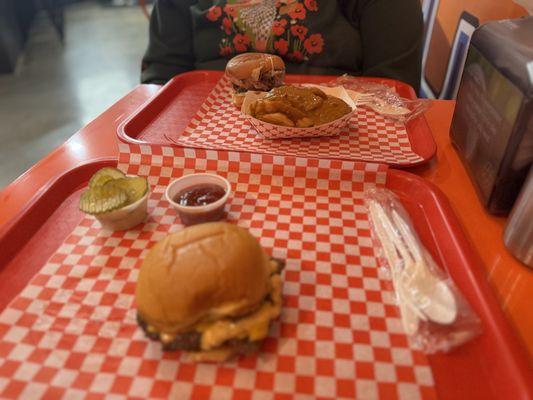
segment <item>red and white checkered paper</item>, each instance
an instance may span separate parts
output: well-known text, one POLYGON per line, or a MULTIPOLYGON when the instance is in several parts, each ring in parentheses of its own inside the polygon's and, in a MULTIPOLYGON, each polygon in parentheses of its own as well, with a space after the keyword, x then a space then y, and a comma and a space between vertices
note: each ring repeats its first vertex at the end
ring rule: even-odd
POLYGON ((389 291, 390 283, 378 268, 370 236, 369 225, 361 197, 364 188, 385 184, 386 167, 380 165, 220 151, 129 145, 121 145, 120 168, 129 173, 148 176, 152 189, 149 204, 150 219, 137 229, 112 233, 101 229, 93 217, 85 217, 27 287, 0 315, 0 398, 110 398, 241 399, 436 398, 431 370, 424 355, 410 348, 389 291), (180 352, 162 353, 159 343, 150 341, 136 325, 134 297, 138 269, 149 248, 167 234, 182 228, 176 213, 164 199, 164 189, 172 178, 198 171, 215 172, 229 178, 233 191, 229 201, 228 219, 250 230, 273 256, 286 259, 287 265, 283 275, 283 309, 258 354, 233 362, 217 364, 184 362, 180 352))
POLYGON ((184 132, 166 132, 165 136, 170 141, 180 145, 199 148, 232 150, 305 157, 328 158, 338 158, 357 161, 363 161, 401 165, 408 165, 419 162, 423 159, 412 149, 405 125, 387 119, 364 107, 359 107, 347 126, 338 136, 297 139, 268 139, 261 136, 233 104, 231 83, 223 76, 191 121, 184 132))

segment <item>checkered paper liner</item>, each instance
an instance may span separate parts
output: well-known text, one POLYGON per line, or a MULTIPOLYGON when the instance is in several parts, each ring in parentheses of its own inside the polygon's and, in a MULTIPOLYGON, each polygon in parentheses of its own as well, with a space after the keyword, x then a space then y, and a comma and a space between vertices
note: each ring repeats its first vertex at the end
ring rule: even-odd
POLYGON ((183 132, 166 131, 165 136, 170 142, 180 145, 199 148, 232 150, 305 157, 328 158, 337 158, 358 161, 363 161, 402 165, 409 165, 422 161, 422 157, 415 153, 411 146, 405 125, 387 119, 366 108, 360 107, 345 128, 337 136, 287 139, 265 139, 254 129, 249 121, 233 104, 231 83, 226 78, 222 77, 183 132))
POLYGON ((361 196, 364 188, 385 184, 386 166, 335 160, 322 160, 220 151, 120 144, 119 167, 125 172, 149 177, 152 191, 149 201, 150 218, 137 229, 114 233, 102 230, 95 218, 85 217, 21 293, 0 315, 0 398, 129 398, 226 399, 393 398, 411 399, 436 397, 431 370, 424 355, 410 348, 389 291, 390 283, 377 267, 367 219, 361 196), (258 354, 228 363, 218 364, 185 362, 180 352, 163 353, 158 343, 148 340, 136 325, 134 298, 138 269, 149 248, 167 234, 182 228, 179 219, 164 198, 165 187, 173 178, 199 171, 215 172, 228 178, 233 190, 228 209, 228 220, 250 229, 270 254, 288 261, 283 276, 283 310, 280 319, 274 323, 258 354))

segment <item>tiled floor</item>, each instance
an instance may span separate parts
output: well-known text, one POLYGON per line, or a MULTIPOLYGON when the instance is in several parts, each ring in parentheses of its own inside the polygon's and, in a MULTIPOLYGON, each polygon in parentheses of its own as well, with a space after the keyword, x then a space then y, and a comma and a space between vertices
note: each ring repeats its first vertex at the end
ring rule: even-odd
POLYGON ((138 7, 105 7, 96 2, 71 5, 66 12, 66 39, 63 47, 48 20, 40 15, 36 18, 23 56, 14 75, 0 75, 0 189, 5 186, 111 105, 139 83, 140 61, 148 41, 148 22, 138 7))

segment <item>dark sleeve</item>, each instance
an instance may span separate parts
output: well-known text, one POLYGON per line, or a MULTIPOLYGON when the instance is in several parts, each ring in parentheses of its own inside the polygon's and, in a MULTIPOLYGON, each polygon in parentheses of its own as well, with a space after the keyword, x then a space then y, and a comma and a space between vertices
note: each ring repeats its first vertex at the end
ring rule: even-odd
POLYGON ((418 92, 421 76, 421 60, 423 29, 423 23, 420 0, 344 0, 345 10, 345 15, 359 28, 363 47, 363 75, 385 77, 396 79, 408 83, 418 92))
POLYGON ((149 45, 143 58, 141 79, 141 83, 164 83, 177 74, 194 69, 192 26, 190 7, 195 1, 190 0, 157 0, 151 15, 149 33, 149 45))

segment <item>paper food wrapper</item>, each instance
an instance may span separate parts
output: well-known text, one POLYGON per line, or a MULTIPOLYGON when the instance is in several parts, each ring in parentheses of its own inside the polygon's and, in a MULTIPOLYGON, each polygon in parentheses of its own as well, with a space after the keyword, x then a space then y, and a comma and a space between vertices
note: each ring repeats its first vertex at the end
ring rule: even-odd
POLYGON ((293 138, 318 137, 331 136, 339 135, 348 124, 352 116, 356 111, 356 104, 345 89, 341 86, 335 87, 326 87, 318 85, 311 85, 307 84, 302 86, 313 87, 317 87, 327 94, 342 99, 352 108, 351 112, 338 119, 322 125, 307 128, 289 127, 271 124, 255 118, 250 115, 250 106, 253 102, 266 96, 268 92, 247 91, 242 105, 241 111, 247 118, 260 135, 270 139, 293 138))

